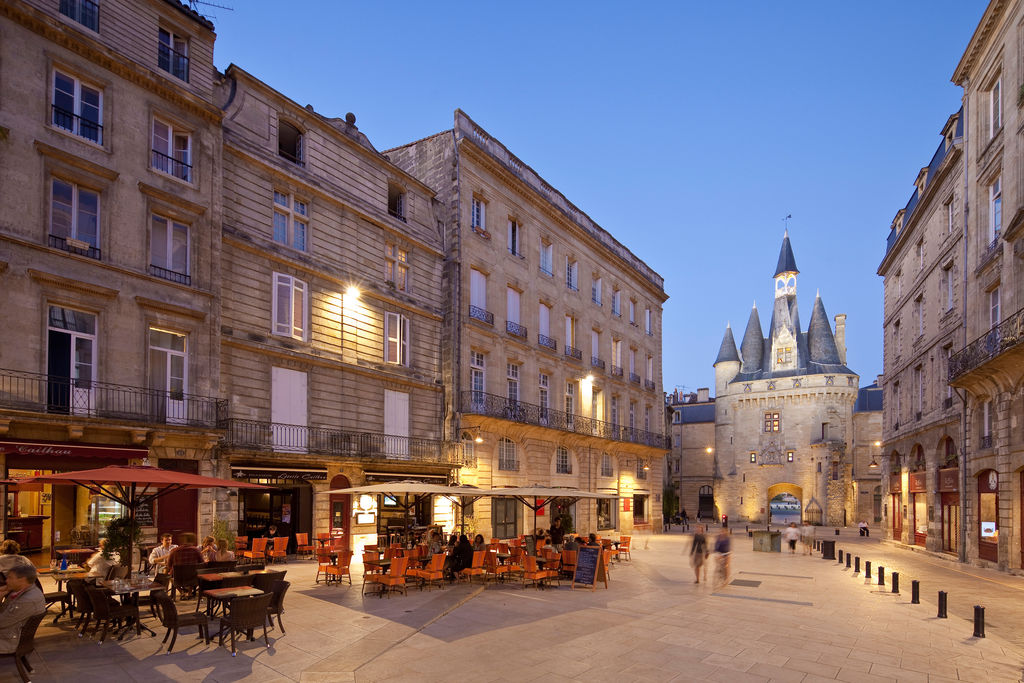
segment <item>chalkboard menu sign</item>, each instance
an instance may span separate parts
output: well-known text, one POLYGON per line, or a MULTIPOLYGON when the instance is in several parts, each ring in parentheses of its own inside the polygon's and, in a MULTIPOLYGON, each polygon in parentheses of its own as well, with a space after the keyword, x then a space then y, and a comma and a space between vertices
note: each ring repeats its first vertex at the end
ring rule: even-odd
POLYGON ((136 510, 136 524, 140 527, 151 527, 156 526, 154 514, 154 501, 150 500, 139 504, 136 510))
POLYGON ((576 584, 589 585, 593 591, 598 581, 603 581, 606 588, 608 588, 607 577, 601 555, 602 549, 598 547, 581 546, 577 552, 577 561, 573 581, 573 590, 576 584))

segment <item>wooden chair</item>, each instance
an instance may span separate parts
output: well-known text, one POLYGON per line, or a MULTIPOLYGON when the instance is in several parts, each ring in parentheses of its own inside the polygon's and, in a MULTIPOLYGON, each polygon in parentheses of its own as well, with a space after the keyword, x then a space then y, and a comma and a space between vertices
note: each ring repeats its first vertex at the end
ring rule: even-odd
POLYGON ((312 556, 316 550, 316 545, 310 543, 308 537, 308 533, 300 533, 296 535, 296 555, 312 556))
POLYGON ((331 583, 331 574, 329 570, 333 565, 330 555, 330 551, 326 549, 318 550, 316 554, 318 566, 317 567, 317 573, 315 579, 315 583, 319 583, 322 574, 324 577, 325 583, 331 583))
POLYGON ((516 548, 509 560, 502 564, 498 564, 496 568, 497 579, 501 580, 505 577, 511 577, 518 575, 522 576, 524 570, 522 561, 523 555, 521 549, 516 548))
POLYGON ((460 570, 459 574, 471 582, 473 576, 481 576, 484 581, 486 580, 486 571, 484 567, 485 557, 488 551, 474 551, 473 555, 473 559, 471 567, 460 570))
POLYGON ((317 547, 325 547, 330 544, 331 538, 331 533, 327 532, 316 533, 317 547))
POLYGON ((265 561, 266 557, 265 552, 269 538, 254 538, 252 541, 252 549, 250 550, 243 551, 242 555, 245 559, 252 560, 265 561))
MULTIPOLYGON (((111 625, 116 622, 120 624, 121 620, 134 619, 137 633, 141 636, 141 627, 138 606, 131 603, 121 604, 111 598, 107 591, 99 588, 87 586, 86 590, 93 606, 93 614, 96 620, 96 625, 94 629, 94 634, 102 625, 102 630, 99 643, 102 644, 111 625)), ((123 638, 124 632, 117 639, 123 638)))
POLYGON ((560 571, 565 574, 570 578, 574 577, 576 567, 578 551, 563 550, 561 556, 560 571))
POLYGON ((218 635, 219 640, 218 644, 223 645, 226 631, 230 632, 232 657, 236 656, 235 633, 249 633, 257 628, 262 627, 266 648, 270 647, 267 631, 267 610, 274 596, 270 592, 255 596, 242 596, 231 599, 229 612, 220 618, 220 629, 218 635))
POLYGON ((406 593, 406 572, 408 568, 409 558, 400 557, 393 559, 387 574, 371 575, 370 579, 373 583, 377 583, 381 584, 381 593, 387 593, 390 598, 390 593, 401 588, 404 596, 406 593))
POLYGON ((271 593, 273 597, 267 609, 267 618, 270 624, 273 629, 273 617, 276 615, 278 619, 278 626, 283 634, 286 633, 281 620, 281 616, 283 612, 283 605, 285 594, 291 583, 283 580, 277 580, 272 583, 271 593))
POLYGON ((623 555, 625 555, 627 559, 631 560, 630 550, 631 546, 631 536, 621 536, 620 543, 618 549, 615 553, 617 559, 621 560, 623 555))
POLYGON ((246 550, 248 544, 249 538, 246 536, 235 536, 235 552, 237 553, 246 550))
POLYGON ((206 643, 210 643, 209 626, 209 619, 206 613, 198 611, 179 613, 175 604, 164 590, 153 590, 150 594, 161 624, 168 630, 162 642, 166 644, 168 637, 172 637, 166 652, 171 653, 175 644, 179 628, 187 626, 198 626, 199 639, 205 639, 206 643))
POLYGON ((274 562, 278 560, 287 561, 287 553, 288 537, 275 537, 273 540, 273 544, 272 549, 264 552, 270 562, 274 562))
POLYGON ((338 553, 337 563, 328 567, 328 577, 334 576, 336 581, 340 583, 342 577, 348 576, 349 585, 352 585, 352 579, 350 567, 353 555, 352 551, 345 550, 338 553))
POLYGON ((435 581, 442 586, 444 576, 443 569, 446 556, 444 553, 438 553, 431 556, 429 563, 425 568, 421 569, 414 568, 409 570, 408 574, 420 580, 420 589, 422 590, 425 585, 433 585, 435 581))
POLYGON ((33 670, 27 659, 28 655, 34 652, 34 638, 39 625, 45 616, 45 612, 33 616, 26 620, 22 626, 17 647, 14 652, 0 654, 0 657, 13 657, 20 676, 23 682, 27 683, 31 680, 29 675, 33 670))
POLYGON ((535 586, 540 587, 543 581, 551 577, 549 570, 541 570, 538 565, 536 557, 528 555, 524 555, 524 569, 522 577, 524 588, 528 582, 532 582, 535 586))

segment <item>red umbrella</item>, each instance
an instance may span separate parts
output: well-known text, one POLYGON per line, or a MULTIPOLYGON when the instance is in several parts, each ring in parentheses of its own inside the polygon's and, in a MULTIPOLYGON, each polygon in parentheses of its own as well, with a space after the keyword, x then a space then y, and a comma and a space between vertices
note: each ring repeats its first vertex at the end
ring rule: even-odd
POLYGON ((226 488, 265 489, 270 487, 227 479, 202 476, 141 465, 111 466, 89 470, 44 475, 18 480, 19 483, 57 484, 72 484, 81 486, 96 494, 112 499, 128 508, 133 537, 136 511, 139 506, 171 492, 189 489, 226 488))

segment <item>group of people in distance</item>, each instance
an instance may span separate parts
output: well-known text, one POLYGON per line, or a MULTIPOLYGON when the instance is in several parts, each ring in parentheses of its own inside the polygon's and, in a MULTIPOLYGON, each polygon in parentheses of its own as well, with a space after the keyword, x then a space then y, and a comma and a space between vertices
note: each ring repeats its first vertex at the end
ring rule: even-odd
POLYGON ((190 533, 181 534, 181 545, 174 545, 171 534, 166 533, 161 536, 161 543, 151 551, 148 560, 150 567, 162 572, 170 573, 174 565, 197 564, 213 562, 227 562, 235 559, 234 551, 228 549, 226 539, 216 539, 212 536, 208 536, 203 539, 202 546, 195 546, 196 536, 190 533))
POLYGON ((811 555, 814 539, 814 526, 805 521, 801 527, 797 527, 796 523, 792 522, 786 527, 782 533, 782 539, 786 541, 789 547, 791 554, 795 554, 796 544, 799 540, 803 547, 803 554, 811 555))
POLYGON ((731 538, 727 527, 722 528, 715 539, 713 549, 710 544, 704 525, 698 524, 693 535, 690 551, 690 561, 695 573, 695 583, 700 583, 702 572, 705 583, 707 582, 707 566, 712 549, 717 558, 716 587, 728 583, 731 570, 730 566, 731 538))

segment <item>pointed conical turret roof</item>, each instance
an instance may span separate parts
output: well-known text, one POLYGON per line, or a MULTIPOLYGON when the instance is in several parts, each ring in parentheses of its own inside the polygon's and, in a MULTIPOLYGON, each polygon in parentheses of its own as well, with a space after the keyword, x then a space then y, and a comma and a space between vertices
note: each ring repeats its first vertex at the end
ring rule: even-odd
POLYGON ((777 276, 783 273, 798 273, 798 271, 789 238, 787 229, 784 235, 777 266, 776 272, 773 277, 777 276))
POLYGON ((732 361, 739 362, 740 360, 730 324, 728 324, 716 359, 713 365, 717 365, 718 363, 732 361))
POLYGON ((755 303, 752 309, 743 338, 740 351, 743 361, 742 372, 746 373, 759 371, 762 369, 764 346, 764 338, 757 308, 755 303))
POLYGON ((807 335, 810 361, 814 363, 836 365, 842 365, 832 329, 830 325, 821 298, 817 296, 815 301, 807 335))

